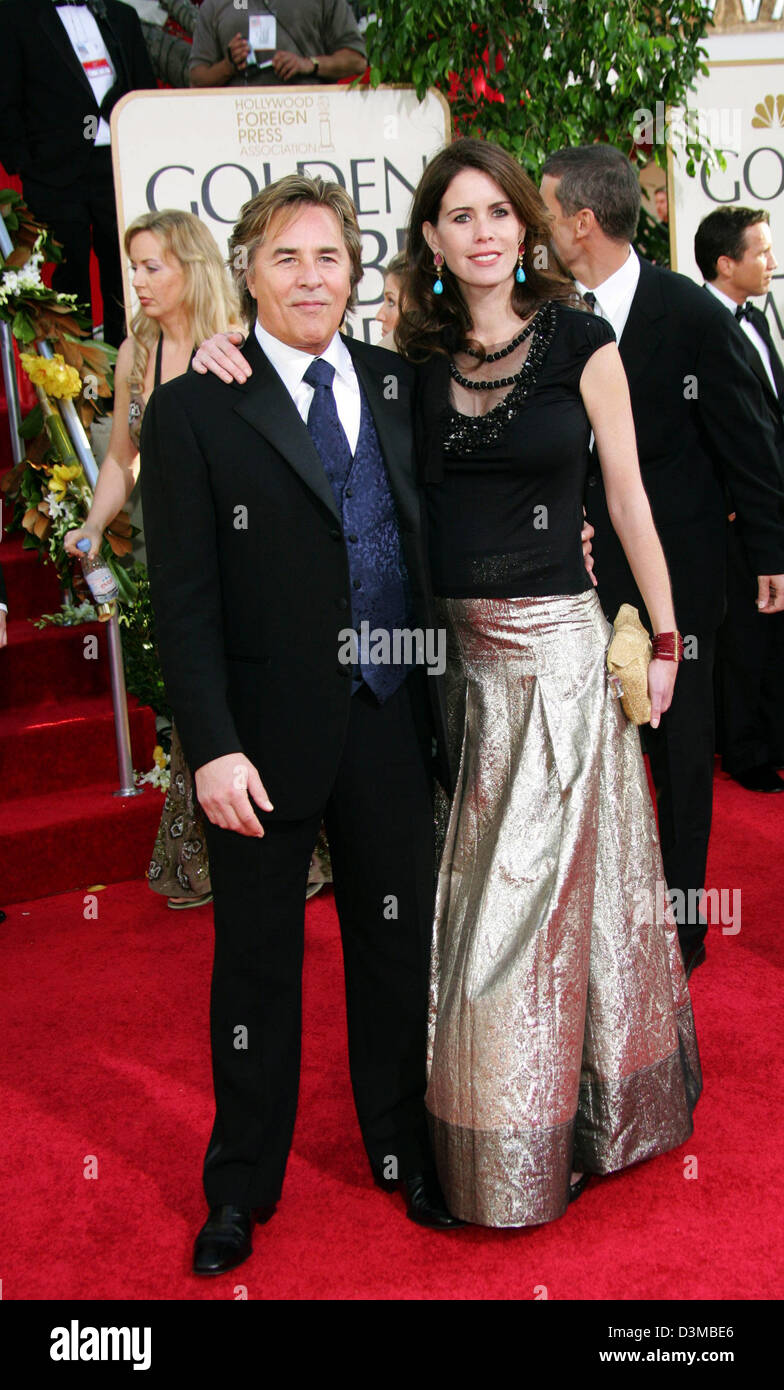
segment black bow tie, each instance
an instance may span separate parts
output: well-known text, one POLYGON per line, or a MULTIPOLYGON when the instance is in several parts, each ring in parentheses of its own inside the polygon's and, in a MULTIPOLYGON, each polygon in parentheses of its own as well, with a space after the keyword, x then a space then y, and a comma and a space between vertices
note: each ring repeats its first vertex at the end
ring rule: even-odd
POLYGON ((597 300, 594 291, 586 291, 583 295, 584 301, 589 305, 591 309, 595 309, 597 300))
POLYGON ((735 316, 738 321, 741 321, 745 316, 750 322, 752 321, 753 307, 750 303, 747 302, 737 306, 735 312, 735 316))

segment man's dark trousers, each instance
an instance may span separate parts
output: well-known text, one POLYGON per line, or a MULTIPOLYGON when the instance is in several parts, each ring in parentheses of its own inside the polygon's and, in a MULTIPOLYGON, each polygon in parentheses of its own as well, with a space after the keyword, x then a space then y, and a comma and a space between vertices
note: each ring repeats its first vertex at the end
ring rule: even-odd
MULTIPOLYGON (((417 668, 383 706, 364 684, 351 699, 347 735, 337 773, 323 812, 330 848, 336 901, 343 943, 351 1078, 361 1130, 373 1171, 380 1176, 397 1176, 431 1167, 424 1112, 428 962, 434 898, 434 858, 431 758, 432 721, 428 712, 425 670, 417 668)), ((305 892, 309 863, 322 815, 321 809, 302 821, 263 819, 266 834, 260 841, 206 824, 215 907, 215 955, 210 1009, 216 1117, 204 1164, 204 1184, 208 1205, 268 1206, 279 1198, 295 1121, 299 1076, 305 892)))

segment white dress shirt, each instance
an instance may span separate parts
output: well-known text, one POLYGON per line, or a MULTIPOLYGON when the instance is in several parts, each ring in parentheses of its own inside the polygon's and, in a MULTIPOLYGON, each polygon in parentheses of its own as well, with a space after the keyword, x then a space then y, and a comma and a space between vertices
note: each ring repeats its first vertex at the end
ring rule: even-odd
MULTIPOLYGON (((336 369, 332 388, 338 414, 352 454, 356 449, 360 431, 361 401, 359 385, 351 356, 337 331, 328 346, 319 356, 336 369)), ((255 333, 260 346, 291 396, 302 419, 306 423, 314 392, 314 388, 302 380, 304 373, 315 359, 314 355, 292 347, 272 335, 257 321, 255 325, 255 333)))
MULTIPOLYGON (((778 392, 771 367, 769 351, 764 340, 756 328, 748 319, 745 317, 737 321, 740 327, 753 344, 759 354, 775 395, 778 399, 778 392)), ((707 288, 734 316, 737 308, 737 302, 733 300, 713 284, 707 282, 707 288)))
MULTIPOLYGON (((613 327, 618 343, 625 327, 639 280, 640 270, 640 261, 630 244, 628 256, 623 265, 600 285, 591 289, 596 299, 594 310, 599 316, 607 319, 613 327)), ((576 286, 583 296, 588 292, 588 288, 576 279, 576 286)))
MULTIPOLYGON (((115 71, 95 17, 86 5, 64 5, 58 7, 57 11, 79 62, 82 66, 92 87, 95 100, 99 107, 104 97, 115 83, 115 71)), ((100 119, 94 142, 94 146, 106 146, 110 144, 110 127, 104 118, 100 119)))

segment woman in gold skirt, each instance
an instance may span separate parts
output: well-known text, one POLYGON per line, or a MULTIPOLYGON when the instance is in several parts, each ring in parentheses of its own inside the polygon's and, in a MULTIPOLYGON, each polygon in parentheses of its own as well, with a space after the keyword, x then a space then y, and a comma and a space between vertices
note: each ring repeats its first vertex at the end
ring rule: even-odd
POLYGON ((582 558, 582 504, 593 429, 612 517, 657 633, 648 677, 654 726, 670 705, 680 651, 667 570, 640 476, 626 382, 611 327, 585 310, 569 281, 547 269, 548 216, 537 191, 513 159, 491 143, 461 139, 431 161, 415 194, 408 241, 409 272, 397 338, 401 351, 419 363, 417 416, 434 588, 447 641, 448 706, 456 788, 447 820, 438 880, 432 959, 427 1102, 439 1175, 450 1210, 466 1221, 497 1227, 533 1225, 558 1218, 592 1173, 609 1173, 678 1146, 688 1138, 702 1081, 691 1007, 673 920, 668 911, 656 825, 636 727, 628 721, 607 679, 606 654, 611 632, 582 558))

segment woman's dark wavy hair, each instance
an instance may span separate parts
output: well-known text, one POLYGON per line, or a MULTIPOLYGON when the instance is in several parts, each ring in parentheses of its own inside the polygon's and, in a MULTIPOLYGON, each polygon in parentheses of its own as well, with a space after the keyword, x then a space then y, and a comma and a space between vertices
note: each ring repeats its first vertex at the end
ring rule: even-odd
POLYGON ((435 273, 433 255, 422 233, 424 222, 437 223, 442 200, 453 178, 466 169, 475 169, 488 175, 503 191, 526 228, 524 266, 527 280, 521 285, 511 276, 510 290, 513 309, 522 319, 549 299, 581 304, 571 281, 563 273, 550 246, 551 218, 535 185, 512 156, 495 143, 474 138, 461 138, 439 152, 426 167, 414 195, 407 237, 408 260, 401 314, 394 335, 401 354, 418 363, 438 353, 449 355, 467 346, 481 353, 481 345, 471 338, 471 322, 469 311, 455 279, 446 266, 442 275, 443 293, 437 296, 433 292, 435 273))

